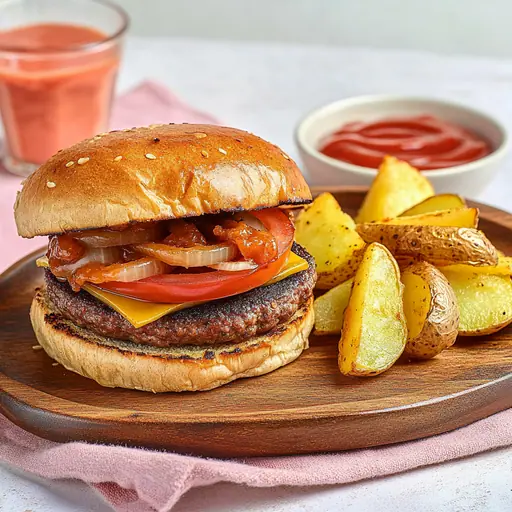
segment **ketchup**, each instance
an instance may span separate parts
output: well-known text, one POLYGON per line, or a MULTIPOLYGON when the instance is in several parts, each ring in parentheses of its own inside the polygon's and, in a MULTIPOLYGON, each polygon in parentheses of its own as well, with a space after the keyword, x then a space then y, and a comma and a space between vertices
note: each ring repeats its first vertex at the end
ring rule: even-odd
POLYGON ((370 122, 353 122, 346 124, 324 140, 319 150, 325 155, 342 161, 369 168, 378 168, 384 156, 391 155, 405 161, 420 170, 440 169, 455 166, 474 161, 491 153, 491 147, 487 142, 461 127, 429 115, 419 115, 421 116, 388 118, 370 122))
POLYGON ((67 264, 74 263, 84 256, 85 251, 85 247, 78 241, 73 238, 69 235, 50 236, 47 255, 50 267, 53 269, 67 264))
POLYGON ((252 260, 259 265, 266 264, 274 260, 278 257, 278 250, 276 241, 273 235, 267 231, 260 231, 245 223, 231 220, 226 220, 222 226, 219 225, 214 228, 213 233, 222 240, 230 242, 236 245, 238 249, 245 259, 252 260))

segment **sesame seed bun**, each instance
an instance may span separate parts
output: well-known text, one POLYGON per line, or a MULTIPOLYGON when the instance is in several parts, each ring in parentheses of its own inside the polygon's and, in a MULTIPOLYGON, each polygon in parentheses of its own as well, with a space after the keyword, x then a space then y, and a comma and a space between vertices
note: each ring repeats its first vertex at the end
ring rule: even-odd
POLYGON ((237 379, 262 375, 270 372, 295 360, 308 346, 308 337, 314 324, 313 298, 305 303, 290 320, 265 334, 242 342, 204 347, 186 346, 175 346, 168 348, 151 347, 99 336, 86 329, 80 328, 51 309, 43 290, 39 290, 32 303, 30 316, 37 339, 48 355, 69 370, 94 380, 103 386, 124 388, 155 392, 202 391, 215 388, 237 379))
POLYGON ((303 204, 311 201, 310 191, 296 164, 277 147, 252 134, 237 129, 207 125, 178 124, 174 125, 153 125, 149 127, 106 133, 81 142, 59 152, 51 158, 26 180, 15 204, 15 217, 19 235, 26 237, 62 233, 68 231, 119 226, 127 223, 189 217, 212 213, 247 210, 293 204, 303 204))

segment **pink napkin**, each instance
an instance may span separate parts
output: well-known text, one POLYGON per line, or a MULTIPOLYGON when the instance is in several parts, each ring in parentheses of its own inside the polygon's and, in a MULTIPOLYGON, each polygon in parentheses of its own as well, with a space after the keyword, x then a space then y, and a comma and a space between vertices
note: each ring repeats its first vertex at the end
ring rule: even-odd
MULTIPOLYGON (((303 486, 346 483, 401 472, 418 467, 463 457, 512 444, 512 410, 508 410, 453 432, 417 441, 379 448, 332 454, 222 461, 140 449, 80 443, 56 443, 42 439, 22 430, 0 415, 0 459, 24 470, 49 479, 73 478, 81 480, 95 487, 116 510, 122 512, 168 512, 188 489, 226 481, 260 487, 287 485, 303 486)), ((119 128, 155 123, 178 122, 196 122, 217 123, 214 118, 192 109, 160 85, 146 82, 118 99, 114 109, 112 127, 119 128)), ((0 254, 0 271, 33 249, 44 245, 44 239, 24 240, 18 237, 12 217, 12 207, 21 179, 0 170, 0 211, 3 215, 0 225, 0 239, 2 243, 0 254)))
POLYGON ((18 428, 0 415, 0 459, 39 476, 54 479, 72 478, 82 480, 95 487, 118 512, 165 512, 171 510, 183 494, 191 488, 227 481, 257 487, 267 487, 283 485, 303 486, 347 483, 401 472, 423 466, 463 457, 512 444, 512 410, 509 409, 461 429, 421 440, 384 447, 331 454, 231 460, 217 460, 123 447, 95 445, 77 442, 60 444, 41 439, 18 428))

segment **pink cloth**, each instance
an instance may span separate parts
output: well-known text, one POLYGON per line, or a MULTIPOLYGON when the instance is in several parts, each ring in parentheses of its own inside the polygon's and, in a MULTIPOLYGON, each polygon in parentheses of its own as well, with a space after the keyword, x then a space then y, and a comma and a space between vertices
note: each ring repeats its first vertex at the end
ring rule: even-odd
POLYGON ((123 447, 95 445, 77 442, 60 444, 41 439, 18 428, 0 415, 0 459, 39 476, 53 479, 72 478, 82 480, 94 486, 118 512, 165 512, 171 510, 183 494, 192 487, 204 486, 226 481, 257 487, 267 487, 283 485, 305 486, 310 485, 340 484, 397 473, 423 466, 463 457, 512 444, 512 410, 508 410, 452 432, 416 441, 384 447, 331 454, 233 460, 217 460, 123 447))
MULTIPOLYGON (((73 478, 81 480, 96 488, 118 512, 162 512, 170 510, 189 488, 225 481, 259 487, 286 485, 304 486, 309 485, 341 484, 401 472, 418 467, 463 457, 512 444, 512 409, 452 432, 417 441, 379 448, 332 454, 222 461, 139 449, 78 443, 56 443, 42 439, 22 430, 0 415, 0 459, 24 470, 49 479, 73 478)), ((155 123, 178 122, 197 122, 216 123, 215 119, 190 108, 161 86, 148 82, 119 98, 114 109, 112 127, 119 128, 155 123)), ((17 236, 12 214, 12 207, 21 179, 0 170, 0 211, 3 215, 0 225, 0 239, 2 243, 0 254, 0 272, 30 251, 45 244, 41 239, 25 240, 17 236)))

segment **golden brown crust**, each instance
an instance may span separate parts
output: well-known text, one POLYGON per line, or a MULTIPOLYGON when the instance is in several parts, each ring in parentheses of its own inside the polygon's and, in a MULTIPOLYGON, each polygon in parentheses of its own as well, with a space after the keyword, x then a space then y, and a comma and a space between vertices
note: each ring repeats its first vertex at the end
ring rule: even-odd
POLYGON ((266 334, 238 344, 230 344, 214 347, 194 347, 188 346, 165 348, 144 346, 97 336, 86 330, 78 327, 50 309, 42 291, 38 291, 33 301, 30 314, 33 327, 39 342, 50 356, 69 370, 94 380, 103 386, 125 388, 156 392, 209 390, 240 378, 258 376, 272 371, 295 360, 308 346, 308 337, 314 322, 314 313, 311 299, 286 323, 266 334))
POLYGON ((455 343, 458 333, 460 315, 455 294, 449 282, 442 272, 432 265, 426 262, 418 262, 403 270, 402 277, 407 273, 415 274, 420 277, 428 288, 431 299, 430 307, 421 330, 416 337, 408 340, 404 352, 408 356, 414 359, 431 359, 455 343))
POLYGON ((107 133, 79 143, 56 154, 27 179, 16 200, 15 217, 19 235, 26 237, 59 233, 66 231, 122 225, 126 223, 195 216, 222 211, 250 210, 287 204, 302 204, 311 201, 309 188, 295 163, 277 147, 252 134, 237 129, 207 125, 180 124, 176 125, 161 125, 107 133))
POLYGON ((364 223, 357 226, 357 231, 366 243, 379 242, 386 246, 398 260, 410 258, 427 261, 432 264, 440 266, 458 263, 475 266, 498 265, 498 252, 482 231, 471 228, 421 225, 396 225, 373 223, 364 223))

